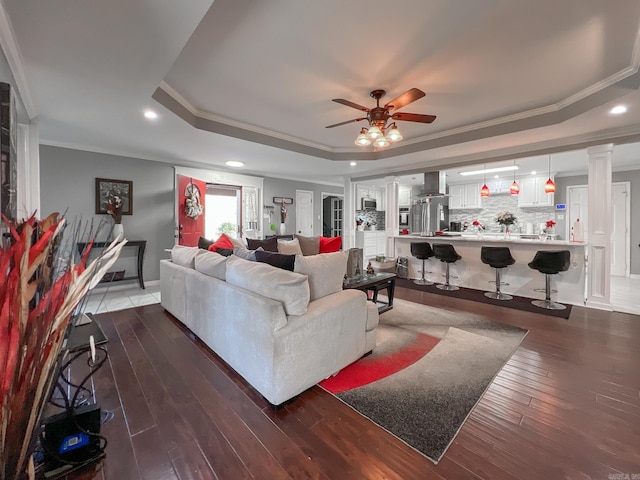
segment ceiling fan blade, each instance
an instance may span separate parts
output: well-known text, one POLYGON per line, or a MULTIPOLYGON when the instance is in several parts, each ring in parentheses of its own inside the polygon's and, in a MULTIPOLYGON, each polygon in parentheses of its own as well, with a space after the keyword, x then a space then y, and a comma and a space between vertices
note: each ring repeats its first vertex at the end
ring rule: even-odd
POLYGON ((365 112, 369 112, 371 110, 368 108, 363 106, 347 100, 343 99, 332 99, 332 101, 360 110, 365 112))
POLYGON ((394 120, 405 121, 424 123, 432 123, 436 119, 436 115, 430 115, 409 113, 397 112, 390 117, 394 120))
POLYGON ((416 88, 413 88, 409 90, 390 101, 386 103, 384 107, 390 111, 399 109, 425 96, 424 92, 416 88))
POLYGON ((360 122, 358 121, 366 120, 366 117, 361 117, 363 118, 359 118, 342 122, 335 124, 324 127, 326 128, 331 128, 351 123, 360 122))

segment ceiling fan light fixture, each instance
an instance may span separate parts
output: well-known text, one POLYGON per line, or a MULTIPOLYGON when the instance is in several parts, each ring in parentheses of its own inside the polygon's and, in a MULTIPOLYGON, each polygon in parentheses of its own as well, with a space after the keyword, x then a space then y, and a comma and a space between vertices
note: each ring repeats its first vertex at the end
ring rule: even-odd
POLYGON ((403 137, 399 131, 395 123, 391 123, 390 129, 386 137, 390 142, 395 142, 399 141, 403 139, 403 137))
POLYGON ((384 148, 390 145, 389 141, 385 137, 385 136, 381 135, 374 141, 374 146, 380 148, 384 148))
POLYGON ((367 130, 366 128, 362 128, 360 133, 357 137, 355 141, 355 144, 359 146, 369 146, 371 143, 370 139, 367 136, 367 130))
POLYGON ((383 135, 382 132, 378 126, 374 125, 373 125, 368 129, 367 136, 370 140, 375 140, 383 135))

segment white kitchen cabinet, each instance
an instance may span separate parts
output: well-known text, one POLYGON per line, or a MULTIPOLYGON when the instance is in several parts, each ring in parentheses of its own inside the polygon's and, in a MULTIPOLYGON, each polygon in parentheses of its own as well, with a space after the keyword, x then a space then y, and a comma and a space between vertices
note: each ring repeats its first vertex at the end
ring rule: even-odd
POLYGON ((409 207, 411 204, 411 186, 405 186, 399 185, 398 207, 409 207))
POLYGON ((481 208, 480 188, 479 184, 473 183, 475 184, 449 185, 449 209, 468 209, 481 208))
POLYGON ((360 210, 362 207, 362 198, 371 198, 376 200, 377 205, 376 210, 383 211, 384 209, 385 201, 384 203, 385 198, 384 191, 380 189, 370 188, 363 187, 357 186, 356 190, 357 202, 356 209, 360 210))
POLYGON ((363 259, 366 266, 369 260, 379 255, 385 255, 386 245, 386 235, 384 231, 356 231, 356 247, 363 249, 363 259))
POLYGON ((547 194, 544 189, 548 177, 528 177, 519 181, 520 191, 518 198, 518 207, 533 207, 554 206, 554 193, 547 194))

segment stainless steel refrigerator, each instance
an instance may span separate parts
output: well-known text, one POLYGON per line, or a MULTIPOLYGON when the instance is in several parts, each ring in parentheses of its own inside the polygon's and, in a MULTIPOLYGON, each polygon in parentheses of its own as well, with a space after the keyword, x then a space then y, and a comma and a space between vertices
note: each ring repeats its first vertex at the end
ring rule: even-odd
POLYGON ((444 196, 429 196, 415 199, 411 210, 412 225, 412 233, 424 236, 430 236, 434 235, 436 231, 442 231, 448 228, 449 224, 448 197, 444 196))

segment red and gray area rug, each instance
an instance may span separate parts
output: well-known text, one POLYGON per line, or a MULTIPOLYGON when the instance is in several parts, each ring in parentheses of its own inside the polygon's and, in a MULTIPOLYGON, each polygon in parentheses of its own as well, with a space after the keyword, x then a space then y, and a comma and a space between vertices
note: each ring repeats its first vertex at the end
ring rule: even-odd
POLYGON ((489 320, 481 316, 436 308, 396 299, 393 309, 380 316, 380 324, 377 330, 377 344, 372 354, 361 359, 319 385, 436 463, 441 459, 464 422, 491 382, 522 341, 528 331, 489 320))

